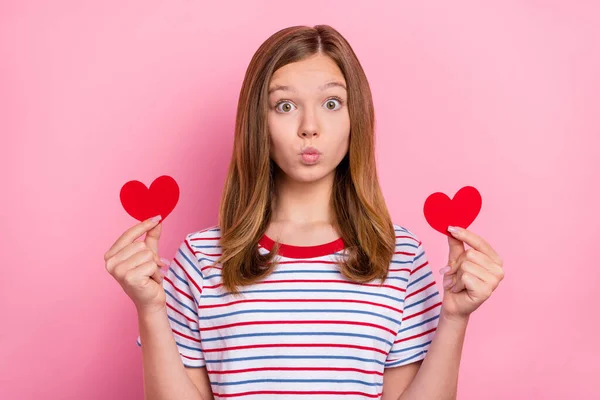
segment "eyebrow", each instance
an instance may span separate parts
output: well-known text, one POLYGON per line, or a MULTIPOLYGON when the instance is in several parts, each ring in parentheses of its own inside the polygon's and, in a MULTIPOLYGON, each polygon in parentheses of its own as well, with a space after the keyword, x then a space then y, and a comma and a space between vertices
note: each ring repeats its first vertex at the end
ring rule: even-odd
MULTIPOLYGON (((323 85, 318 88, 321 92, 331 87, 340 87, 347 91, 346 87, 343 83, 336 81, 332 81, 323 85)), ((276 85, 268 89, 268 95, 269 95, 275 91, 279 90, 286 91, 296 92, 296 91, 293 87, 284 85, 276 85)))

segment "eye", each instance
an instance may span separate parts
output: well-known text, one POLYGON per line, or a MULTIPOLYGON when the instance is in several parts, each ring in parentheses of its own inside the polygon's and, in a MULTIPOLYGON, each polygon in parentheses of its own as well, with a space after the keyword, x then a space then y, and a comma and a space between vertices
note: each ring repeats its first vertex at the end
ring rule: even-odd
POLYGON ((327 108, 334 111, 340 108, 343 104, 343 103, 342 99, 336 96, 329 99, 325 103, 327 108), (335 102, 337 102, 339 103, 339 107, 338 108, 330 108, 331 105, 333 105, 333 107, 335 107, 335 102))
MULTIPOLYGON (((293 105, 291 101, 287 100, 281 100, 275 104, 275 109, 282 113, 287 113, 293 110, 293 105), (284 107, 279 107, 282 106, 284 107)), ((343 104, 343 100, 336 96, 335 96, 328 99, 325 104, 328 109, 334 111, 338 110, 343 104), (338 103, 338 107, 336 107, 336 102, 338 103)))
POLYGON ((275 109, 280 112, 286 113, 292 110, 292 106, 290 101, 286 100, 282 100, 275 105, 275 109), (284 105, 283 109, 280 109, 279 107, 280 105, 284 105))

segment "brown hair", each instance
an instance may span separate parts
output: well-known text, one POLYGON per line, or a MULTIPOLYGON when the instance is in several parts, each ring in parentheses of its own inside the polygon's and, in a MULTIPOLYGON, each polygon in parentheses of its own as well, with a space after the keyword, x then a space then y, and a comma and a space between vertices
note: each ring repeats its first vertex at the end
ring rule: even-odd
POLYGON ((277 242, 268 254, 261 255, 258 250, 258 242, 267 229, 271 216, 271 200, 274 195, 274 172, 276 167, 270 157, 270 140, 267 122, 268 100, 268 86, 273 73, 284 65, 302 60, 318 53, 326 55, 336 62, 346 80, 348 95, 347 102, 350 120, 349 151, 336 169, 331 199, 334 227, 344 241, 347 255, 339 264, 342 275, 358 284, 380 278, 382 283, 387 277, 389 264, 395 251, 395 231, 379 185, 375 164, 374 111, 370 87, 361 65, 350 45, 341 34, 328 25, 311 26, 294 26, 280 30, 267 39, 254 54, 247 69, 240 93, 236 119, 233 152, 222 196, 219 213, 220 243, 222 254, 216 262, 222 264, 222 286, 232 293, 238 293, 238 286, 245 286, 257 282, 270 274, 277 264, 272 261, 278 250, 277 242))

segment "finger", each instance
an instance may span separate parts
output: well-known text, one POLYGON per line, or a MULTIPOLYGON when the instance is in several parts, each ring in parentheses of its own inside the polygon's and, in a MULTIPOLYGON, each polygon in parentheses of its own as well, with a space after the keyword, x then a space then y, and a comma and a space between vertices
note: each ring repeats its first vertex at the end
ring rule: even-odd
POLYGON ((122 262, 118 264, 113 267, 112 275, 119 281, 124 279, 128 272, 134 269, 147 262, 154 262, 154 255, 152 251, 148 249, 141 251, 136 253, 122 262))
POLYGON ((144 241, 149 248, 156 254, 160 253, 159 252, 158 248, 160 236, 161 235, 163 223, 159 223, 153 228, 149 230, 146 234, 144 241))
POLYGON ((497 264, 489 257, 485 254, 478 251, 474 249, 467 249, 464 255, 464 259, 481 266, 494 275, 503 275, 503 268, 497 264))
POLYGON ((466 229, 459 227, 449 227, 448 231, 450 232, 453 237, 466 243, 471 247, 485 254, 493 260, 496 264, 502 265, 502 261, 497 253, 484 239, 472 232, 466 229), (453 233, 450 229, 455 228, 455 230, 453 233))
MULTIPOLYGON (((453 293, 457 293, 467 288, 465 284, 465 275, 469 276, 482 282, 487 283, 486 280, 480 278, 482 271, 486 271, 477 266, 474 265, 468 261, 464 261, 459 269, 458 273, 456 275, 456 283, 448 289, 453 293), (466 268, 464 267, 466 263, 466 268)), ((494 280, 494 276, 488 276, 489 279, 494 280)), ((485 273, 489 274, 489 272, 483 272, 485 275, 485 273)))
MULTIPOLYGON (((106 268, 108 272, 112 274, 117 265, 125 261, 137 253, 142 252, 145 250, 150 250, 152 253, 154 262, 162 266, 169 266, 170 262, 168 259, 160 257, 149 249, 145 242, 134 242, 128 245, 113 256, 106 262, 106 268)), ((135 258, 131 261, 134 263, 140 258, 135 258)))
POLYGON ((126 281, 128 285, 135 286, 145 283, 147 279, 151 279, 158 283, 162 283, 162 278, 160 275, 160 269, 157 264, 153 261, 148 261, 137 266, 133 269, 127 272, 127 273, 124 277, 123 281, 126 281))
POLYGON ((126 246, 134 241, 156 225, 162 217, 160 216, 153 217, 135 225, 124 232, 115 242, 105 254, 104 256, 105 262, 116 253, 122 249, 126 246))
POLYGON ((145 277, 149 275, 151 279, 160 284, 162 283, 166 274, 163 269, 160 268, 157 264, 153 262, 148 263, 144 264, 140 271, 145 277))
MULTIPOLYGON (((471 298, 477 300, 485 300, 491 295, 492 291, 487 283, 483 281, 468 273, 464 273, 462 277, 461 281, 463 288, 465 288, 470 295, 471 298)), ((454 292, 454 288, 450 291, 454 292)))
POLYGON ((481 266, 472 262, 468 260, 464 260, 460 267, 463 273, 467 273, 474 276, 479 279, 483 281, 491 284, 495 284, 497 278, 492 273, 481 266))
POLYGON ((458 259, 465 251, 464 244, 462 241, 448 235, 449 254, 448 259, 448 264, 451 268, 455 266, 458 259))
POLYGON ((116 265, 117 265, 128 259, 136 253, 140 252, 147 249, 146 243, 142 242, 134 242, 129 244, 115 254, 106 261, 106 268, 111 274, 116 265))

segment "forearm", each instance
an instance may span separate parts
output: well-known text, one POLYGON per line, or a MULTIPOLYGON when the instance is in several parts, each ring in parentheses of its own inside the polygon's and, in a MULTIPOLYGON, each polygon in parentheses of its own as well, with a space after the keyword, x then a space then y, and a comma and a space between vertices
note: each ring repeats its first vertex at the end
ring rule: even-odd
POLYGON ((442 311, 435 335, 429 347, 428 352, 417 373, 409 385, 399 398, 399 400, 456 400, 459 367, 466 331, 468 319, 453 319, 446 317, 442 311))
POLYGON ((203 400, 200 393, 187 374, 179 354, 167 316, 166 309, 160 312, 148 313, 138 313, 139 332, 142 346, 143 371, 145 400, 169 400, 173 399, 190 400, 203 400))

